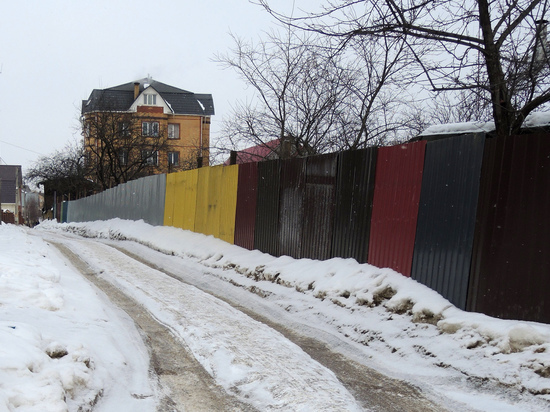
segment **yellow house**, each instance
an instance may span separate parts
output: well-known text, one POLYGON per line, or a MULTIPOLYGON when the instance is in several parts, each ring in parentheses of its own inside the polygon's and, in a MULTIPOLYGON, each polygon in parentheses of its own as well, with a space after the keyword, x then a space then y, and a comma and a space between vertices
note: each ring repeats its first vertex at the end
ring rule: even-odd
POLYGON ((212 94, 198 94, 171 86, 149 78, 144 78, 136 81, 105 89, 94 89, 87 100, 82 101, 82 118, 85 146, 91 161, 99 165, 103 160, 98 160, 111 143, 116 147, 116 155, 109 154, 110 159, 115 158, 117 164, 111 168, 139 170, 139 174, 110 178, 113 185, 145 175, 179 171, 209 165, 210 120, 214 112, 212 94), (108 125, 104 120, 108 115, 114 116, 117 126, 108 125), (138 140, 129 136, 140 135, 138 140), (102 129, 111 129, 110 134, 102 129), (102 123, 97 119, 103 119, 102 123))

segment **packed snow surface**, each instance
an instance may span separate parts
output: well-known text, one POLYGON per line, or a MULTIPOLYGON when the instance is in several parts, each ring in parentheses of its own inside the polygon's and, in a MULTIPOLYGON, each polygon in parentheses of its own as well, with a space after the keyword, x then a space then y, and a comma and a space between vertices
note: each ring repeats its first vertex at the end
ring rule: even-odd
MULTIPOLYGON (((272 256, 256 251, 249 251, 214 238, 170 227, 154 227, 142 222, 114 219, 109 221, 65 224, 46 222, 30 233, 61 231, 122 245, 149 259, 162 253, 165 261, 185 268, 192 275, 199 272, 209 284, 222 283, 228 296, 237 289, 249 294, 250 303, 259 301, 281 322, 290 322, 303 333, 312 333, 349 357, 392 376, 407 380, 451 410, 494 411, 547 411, 550 407, 550 326, 538 323, 496 319, 480 314, 461 311, 430 289, 389 269, 381 269, 349 259, 314 260, 272 256)), ((155 389, 147 380, 147 353, 135 338, 137 332, 127 318, 103 298, 85 281, 62 264, 58 255, 39 238, 11 225, 1 225, 0 238, 4 247, 0 254, 0 309, 3 315, 0 330, 0 411, 5 403, 7 410, 75 410, 101 397, 98 407, 105 403, 140 402, 140 410, 155 410, 155 389)), ((225 320, 227 330, 219 329, 217 320, 183 324, 176 316, 178 302, 173 302, 176 313, 160 308, 162 299, 146 287, 147 282, 143 277, 136 283, 129 271, 119 271, 112 267, 120 288, 141 302, 166 324, 182 335, 197 358, 223 387, 239 385, 251 394, 250 402, 258 406, 267 404, 277 406, 275 377, 254 380, 264 372, 244 361, 244 355, 222 341, 223 334, 231 332, 231 323, 225 320)), ((334 392, 342 404, 353 408, 345 391, 318 365, 310 366, 334 392)), ((287 350, 295 361, 304 364, 311 361, 291 344, 287 350)), ((298 403, 286 406, 288 410, 300 410, 298 403)), ((96 257, 97 265, 106 264, 96 257)))
POLYGON ((155 387, 151 387, 148 374, 149 356, 137 330, 125 313, 114 307, 80 276, 75 276, 55 251, 39 238, 30 236, 25 229, 12 225, 1 224, 0 229, 0 328, 0 411, 34 411, 39 412, 89 410, 100 400, 108 400, 100 410, 155 410, 155 387))

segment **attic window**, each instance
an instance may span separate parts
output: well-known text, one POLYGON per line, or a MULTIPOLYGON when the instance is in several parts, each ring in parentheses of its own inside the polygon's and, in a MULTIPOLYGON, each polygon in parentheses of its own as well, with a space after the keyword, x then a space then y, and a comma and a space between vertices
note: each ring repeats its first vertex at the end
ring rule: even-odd
POLYGON ((147 105, 156 105, 156 95, 154 94, 145 94, 143 95, 144 99, 144 104, 147 105))

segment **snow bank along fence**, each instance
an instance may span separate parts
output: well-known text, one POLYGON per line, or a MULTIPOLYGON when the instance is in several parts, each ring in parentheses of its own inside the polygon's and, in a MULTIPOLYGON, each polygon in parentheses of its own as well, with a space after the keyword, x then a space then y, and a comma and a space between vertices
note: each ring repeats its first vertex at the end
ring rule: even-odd
POLYGON ((212 167, 144 178, 121 185, 94 196, 63 204, 63 216, 70 222, 101 220, 112 218, 141 219, 153 225, 169 225, 213 236, 249 249, 258 249, 276 256, 287 255, 299 258, 326 259, 333 257, 349 257, 381 267, 389 267, 434 289, 460 308, 505 318, 550 322, 550 297, 547 292, 550 283, 550 135, 528 135, 503 138, 486 138, 484 134, 471 134, 389 147, 375 148, 295 159, 212 167))

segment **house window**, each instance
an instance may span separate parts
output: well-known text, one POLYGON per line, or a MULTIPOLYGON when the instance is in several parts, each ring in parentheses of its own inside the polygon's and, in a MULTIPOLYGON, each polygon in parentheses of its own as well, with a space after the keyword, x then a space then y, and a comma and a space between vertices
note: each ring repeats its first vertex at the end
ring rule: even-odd
POLYGON ((128 163, 128 150, 126 149, 122 149, 118 152, 119 158, 119 162, 121 166, 126 166, 128 163))
POLYGON ((168 124, 168 138, 171 139, 178 139, 180 138, 180 134, 179 133, 180 129, 179 124, 168 124))
POLYGON ((158 151, 144 150, 142 152, 142 159, 143 163, 149 165, 154 166, 158 166, 158 151))
POLYGON ((142 135, 144 136, 148 136, 157 137, 159 134, 159 122, 142 122, 142 135))
POLYGON ((144 99, 144 104, 147 105, 156 105, 156 95, 154 94, 145 94, 143 95, 144 99))
POLYGON ((128 122, 119 122, 119 131, 121 136, 130 136, 130 123, 128 122))
POLYGON ((168 152, 168 165, 171 166, 179 166, 179 152, 168 152))

